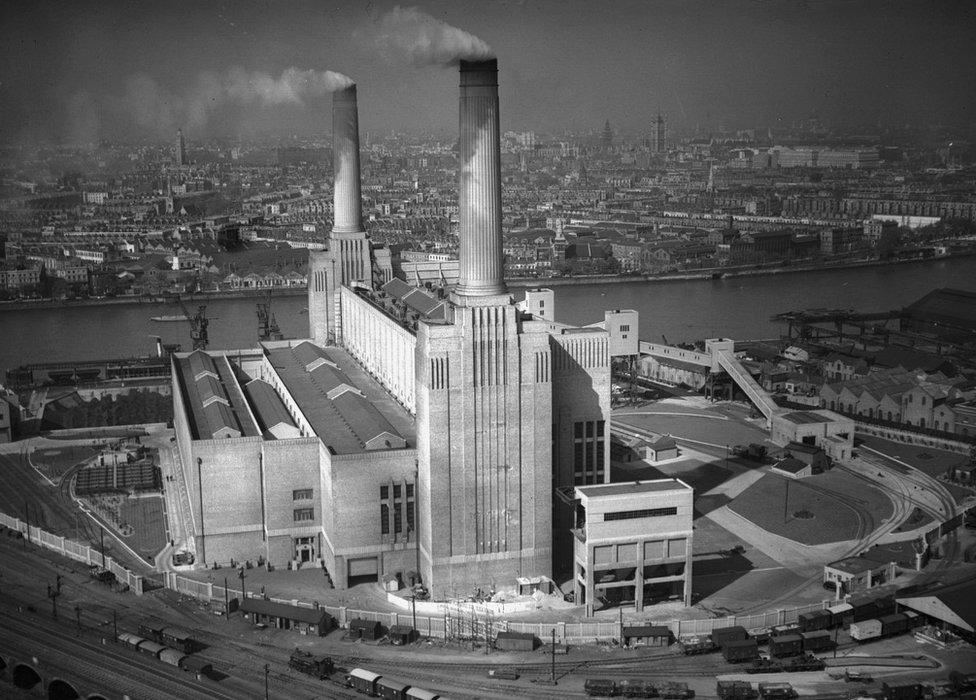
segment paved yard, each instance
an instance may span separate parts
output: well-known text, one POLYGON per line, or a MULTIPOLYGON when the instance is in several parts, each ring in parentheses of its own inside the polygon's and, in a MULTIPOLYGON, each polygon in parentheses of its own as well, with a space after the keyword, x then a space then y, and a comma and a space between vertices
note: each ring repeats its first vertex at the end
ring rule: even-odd
POLYGON ((857 539, 865 536, 893 512, 892 503, 884 494, 868 484, 842 473, 835 471, 801 480, 794 480, 770 473, 764 476, 733 500, 728 508, 767 531, 807 545, 813 545, 857 539), (786 503, 787 491, 790 499, 786 503))

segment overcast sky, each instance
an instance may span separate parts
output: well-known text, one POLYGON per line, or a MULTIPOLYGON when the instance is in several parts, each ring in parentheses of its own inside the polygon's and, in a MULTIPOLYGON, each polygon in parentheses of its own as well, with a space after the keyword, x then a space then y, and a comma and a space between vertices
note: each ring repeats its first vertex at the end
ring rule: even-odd
MULTIPOLYGON (((597 129, 608 118, 617 129, 640 129, 661 109, 676 127, 773 125, 815 115, 834 122, 976 122, 976 3, 833 0, 802 2, 716 0, 700 1, 456 0, 411 4, 486 41, 498 55, 500 69, 502 129, 597 129)), ((343 72, 358 83, 362 130, 442 130, 446 135, 457 129, 457 70, 411 64, 377 29, 394 2, 261 1, 136 2, 129 0, 38 2, 9 0, 0 4, 0 138, 64 141, 98 138, 164 137, 178 121, 191 139, 214 135, 309 134, 329 132, 331 98, 325 93, 274 102, 228 100, 189 117, 191 98, 205 82, 258 72, 277 78, 288 68, 343 72)))

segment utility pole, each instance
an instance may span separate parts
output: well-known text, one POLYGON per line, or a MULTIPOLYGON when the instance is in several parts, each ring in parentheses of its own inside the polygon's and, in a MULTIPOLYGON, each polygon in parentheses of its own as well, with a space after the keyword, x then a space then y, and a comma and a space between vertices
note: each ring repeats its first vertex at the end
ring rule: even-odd
POLYGON ((787 476, 786 483, 786 488, 784 502, 784 524, 788 523, 788 508, 789 492, 790 480, 787 476))
POLYGON ((265 663, 264 667, 265 677, 265 700, 269 700, 270 697, 269 692, 269 665, 265 663))
POLYGON ((103 570, 105 568, 106 564, 105 552, 104 547, 104 527, 100 526, 100 546, 102 565, 103 570))
POLYGON ((47 596, 51 599, 52 603, 52 615, 54 620, 58 619, 56 600, 58 595, 56 591, 51 588, 50 583, 47 586, 47 596))
POLYGON ((554 685, 556 684, 555 670, 555 646, 556 642, 555 629, 554 627, 551 631, 551 684, 554 685))
POLYGON ((27 527, 26 538, 24 541, 24 548, 26 549, 27 544, 31 539, 30 523, 29 514, 29 503, 26 497, 24 501, 25 511, 25 519, 27 527))
POLYGON ((113 608, 113 628, 115 640, 118 640, 117 617, 117 611, 113 608))
POLYGON ((415 631, 417 630, 416 607, 416 593, 415 591, 411 598, 412 602, 412 609, 413 627, 415 631))
POLYGON ((225 617, 225 621, 229 621, 229 612, 230 614, 229 605, 229 598, 228 583, 226 575, 224 578, 224 585, 225 611, 224 609, 225 617))
POLYGON ((243 565, 239 570, 239 577, 241 581, 242 593, 242 604, 246 600, 245 585, 244 580, 245 582, 245 575, 243 565))

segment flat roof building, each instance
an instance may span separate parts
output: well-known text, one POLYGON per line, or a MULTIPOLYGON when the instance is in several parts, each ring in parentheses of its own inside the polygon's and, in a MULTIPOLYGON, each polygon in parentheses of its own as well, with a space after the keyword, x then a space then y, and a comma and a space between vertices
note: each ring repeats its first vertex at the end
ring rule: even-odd
POLYGON ((577 486, 574 491, 575 506, 574 592, 577 603, 586 605, 587 614, 592 614, 598 601, 613 603, 633 602, 638 612, 648 603, 659 600, 678 599, 689 605, 691 600, 693 515, 693 489, 678 478, 577 486))

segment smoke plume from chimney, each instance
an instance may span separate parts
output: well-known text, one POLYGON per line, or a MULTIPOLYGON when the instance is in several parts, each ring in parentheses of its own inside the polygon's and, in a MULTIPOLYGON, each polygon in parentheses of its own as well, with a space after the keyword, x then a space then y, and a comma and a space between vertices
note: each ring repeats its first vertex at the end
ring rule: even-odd
POLYGON ((405 54, 416 65, 454 66, 463 60, 475 61, 493 58, 495 54, 486 42, 460 29, 438 19, 414 7, 406 8, 396 6, 382 17, 379 24, 380 30, 377 40, 383 47, 392 46, 405 54))
POLYGON ((94 140, 98 127, 99 102, 108 114, 115 115, 117 119, 161 135, 171 134, 178 126, 184 125, 193 130, 203 129, 215 110, 234 105, 301 105, 308 99, 321 98, 327 94, 354 85, 353 81, 341 73, 289 67, 276 77, 261 71, 249 72, 237 67, 222 73, 202 72, 180 92, 170 91, 145 73, 128 77, 123 95, 105 96, 98 100, 84 92, 71 97, 71 104, 87 106, 82 113, 87 120, 75 130, 94 140))

